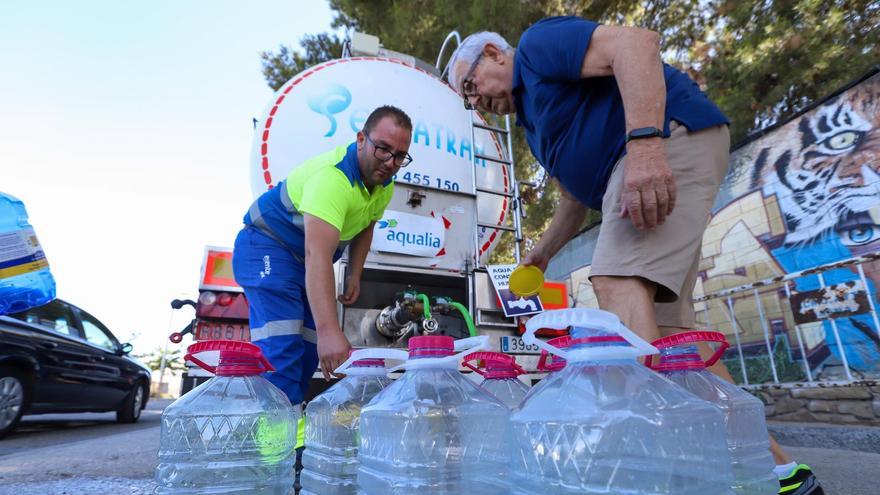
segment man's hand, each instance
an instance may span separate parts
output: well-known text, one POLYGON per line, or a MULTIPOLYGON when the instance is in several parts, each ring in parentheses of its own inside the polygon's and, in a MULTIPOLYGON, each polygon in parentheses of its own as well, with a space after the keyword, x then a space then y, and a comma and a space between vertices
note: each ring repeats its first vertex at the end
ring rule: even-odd
POLYGON ((317 350, 321 369, 325 379, 329 381, 332 376, 340 376, 332 372, 348 359, 352 346, 339 328, 319 331, 317 346, 317 350))
POLYGON ((561 197, 549 225, 531 251, 521 260, 521 264, 535 266, 545 272, 550 260, 562 247, 574 237, 583 223, 587 213, 587 207, 554 179, 560 193, 561 197))
POLYGON ((521 261, 521 265, 532 266, 538 267, 542 272, 546 271, 550 258, 544 254, 543 250, 536 246, 533 250, 528 253, 521 261))
POLYGON ((349 277, 346 284, 345 292, 337 297, 337 300, 344 305, 349 305, 355 302, 359 296, 360 290, 360 282, 359 278, 349 277))
POLYGON ((650 229, 663 224, 675 206, 676 196, 675 180, 667 160, 665 146, 661 138, 652 138, 631 141, 628 145, 624 172, 623 189, 621 197, 621 217, 629 216, 636 229, 650 229))

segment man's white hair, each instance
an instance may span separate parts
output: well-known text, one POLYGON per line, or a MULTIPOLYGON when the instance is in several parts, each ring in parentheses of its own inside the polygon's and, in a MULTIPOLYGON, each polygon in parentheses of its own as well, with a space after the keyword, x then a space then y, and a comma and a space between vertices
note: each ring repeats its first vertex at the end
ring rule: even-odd
POLYGON ((487 44, 492 44, 507 53, 513 50, 511 46, 499 33, 485 31, 481 31, 473 34, 464 39, 461 44, 452 55, 447 66, 449 70, 448 75, 448 81, 457 91, 461 91, 459 78, 463 78, 465 74, 459 72, 459 66, 463 66, 465 71, 469 68, 478 57, 487 44), (460 64, 463 60, 467 64, 460 64))

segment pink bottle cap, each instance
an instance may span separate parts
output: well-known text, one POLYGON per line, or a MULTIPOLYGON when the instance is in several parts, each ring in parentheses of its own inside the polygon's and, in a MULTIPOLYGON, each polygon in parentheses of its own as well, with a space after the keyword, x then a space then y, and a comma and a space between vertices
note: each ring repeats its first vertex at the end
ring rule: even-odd
POLYGON ((442 357, 449 356, 454 354, 454 339, 449 336, 420 336, 410 338, 408 343, 409 357, 442 357))

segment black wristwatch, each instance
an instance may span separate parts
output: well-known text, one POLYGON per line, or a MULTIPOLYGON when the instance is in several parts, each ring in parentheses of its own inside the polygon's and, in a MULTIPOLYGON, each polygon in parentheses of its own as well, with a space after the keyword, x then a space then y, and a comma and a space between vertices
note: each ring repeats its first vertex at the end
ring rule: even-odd
POLYGON ((644 127, 631 130, 627 135, 626 139, 626 143, 636 139, 641 139, 657 137, 663 137, 663 131, 655 127, 644 127))

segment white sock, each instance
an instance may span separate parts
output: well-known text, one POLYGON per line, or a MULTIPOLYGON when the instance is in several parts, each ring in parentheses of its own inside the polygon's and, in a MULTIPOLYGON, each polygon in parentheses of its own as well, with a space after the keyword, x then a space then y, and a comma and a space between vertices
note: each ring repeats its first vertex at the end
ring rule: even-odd
POLYGON ((795 461, 787 464, 781 465, 775 465, 774 472, 778 478, 782 478, 787 476, 799 465, 795 461))

